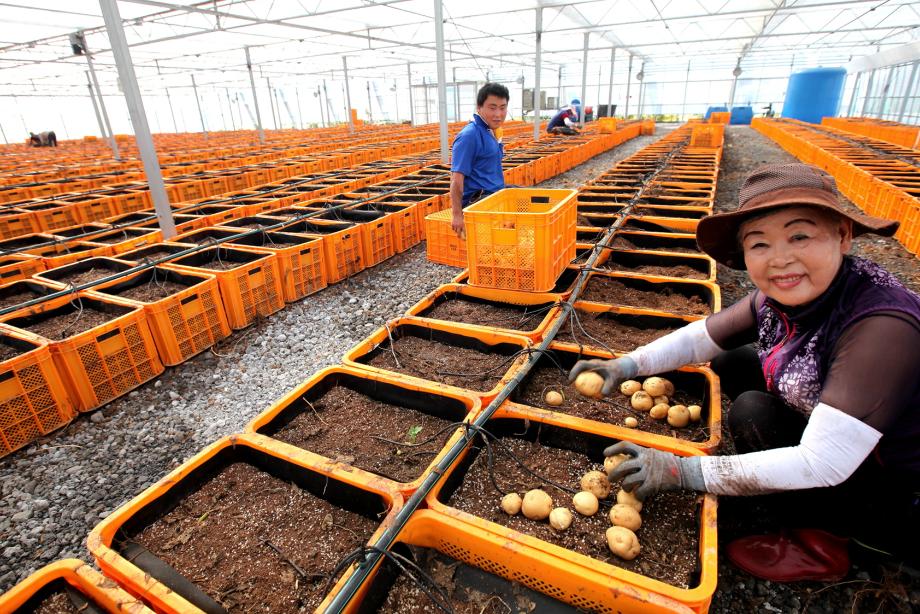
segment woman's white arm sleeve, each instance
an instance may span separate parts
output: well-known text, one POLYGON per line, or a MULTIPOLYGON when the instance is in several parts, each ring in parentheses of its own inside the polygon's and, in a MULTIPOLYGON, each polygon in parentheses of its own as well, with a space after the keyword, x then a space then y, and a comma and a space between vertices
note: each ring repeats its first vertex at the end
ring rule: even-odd
POLYGON ((676 369, 687 364, 707 362, 723 351, 713 340, 706 327, 704 319, 693 322, 671 333, 633 351, 628 354, 638 366, 638 375, 652 375, 676 369))
POLYGON ((812 412, 799 445, 732 456, 701 457, 701 467, 707 492, 726 495, 754 495, 786 490, 794 490, 837 485, 849 478, 873 450, 883 434, 860 420, 824 403, 819 403, 812 412))

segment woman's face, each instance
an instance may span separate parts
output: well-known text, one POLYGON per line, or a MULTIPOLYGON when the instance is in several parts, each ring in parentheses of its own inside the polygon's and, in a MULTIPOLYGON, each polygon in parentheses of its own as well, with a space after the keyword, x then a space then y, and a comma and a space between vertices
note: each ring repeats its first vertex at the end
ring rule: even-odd
POLYGON ((821 295, 830 285, 852 243, 852 225, 847 219, 811 207, 788 207, 741 224, 740 237, 747 269, 752 281, 764 294, 783 305, 792 306, 804 305, 821 295))

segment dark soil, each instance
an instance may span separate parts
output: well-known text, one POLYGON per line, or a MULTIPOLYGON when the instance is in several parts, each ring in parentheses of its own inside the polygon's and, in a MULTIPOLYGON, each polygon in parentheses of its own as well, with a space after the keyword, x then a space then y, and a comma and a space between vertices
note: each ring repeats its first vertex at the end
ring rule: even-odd
POLYGON ((573 343, 615 352, 628 352, 678 329, 678 326, 657 328, 636 327, 616 321, 606 316, 605 312, 590 312, 577 310, 578 323, 574 326, 576 334, 572 334, 572 318, 568 318, 556 336, 555 341, 573 343))
MULTIPOLYGON (((462 576, 471 568, 432 549, 412 547, 413 561, 448 594, 454 614, 528 614, 534 611, 537 605, 528 595, 527 589, 518 584, 494 577, 490 578, 509 586, 514 597, 510 604, 506 596, 494 594, 486 586, 479 590, 462 576)), ((435 606, 420 587, 405 574, 400 574, 389 591, 386 600, 376 612, 398 614, 427 614, 435 610, 435 606)), ((435 592, 439 599, 441 593, 435 592)))
POLYGON ((630 287, 620 280, 603 276, 593 276, 589 280, 581 297, 582 300, 617 305, 655 309, 670 313, 696 315, 711 315, 711 309, 700 297, 696 296, 687 297, 677 292, 673 291, 667 286, 662 286, 660 291, 642 290, 630 287))
POLYGON ((4 309, 9 307, 18 305, 27 301, 32 300, 38 297, 36 294, 26 291, 0 298, 0 309, 4 309))
POLYGON ((549 308, 541 307, 519 307, 497 303, 485 303, 465 300, 459 295, 449 295, 446 300, 419 314, 423 317, 462 323, 496 327, 526 332, 533 330, 541 323, 549 308))
POLYGON ((397 366, 388 340, 380 344, 381 350, 365 364, 379 368, 397 372, 457 387, 470 389, 481 392, 487 392, 496 386, 511 366, 514 358, 496 353, 487 353, 412 336, 396 339, 394 349, 399 362, 397 366))
POLYGON ((70 274, 56 280, 60 283, 67 284, 75 287, 117 274, 116 271, 104 268, 91 268, 91 269, 70 274))
POLYGON ((290 444, 357 467, 399 482, 410 482, 419 477, 451 435, 454 429, 445 429, 451 422, 413 409, 392 405, 379 401, 343 386, 337 386, 312 403, 312 408, 300 414, 271 437, 290 444), (426 442, 430 438, 434 439, 423 445, 400 445, 426 442))
POLYGON ((244 265, 242 263, 231 261, 223 261, 215 259, 209 262, 202 263, 195 265, 195 267, 209 270, 226 271, 234 269, 244 265))
POLYGON ((161 281, 152 281, 118 292, 117 296, 141 302, 151 303, 168 297, 187 289, 189 286, 166 280, 161 281))
POLYGON ((63 591, 56 591, 47 596, 47 597, 37 604, 35 608, 30 610, 30 614, 79 614, 80 610, 75 606, 67 594, 63 591))
POLYGON ((685 279, 693 279, 704 280, 708 279, 708 275, 689 266, 685 265, 664 266, 660 265, 643 265, 631 267, 618 263, 605 265, 603 268, 613 271, 620 271, 685 279))
POLYGON ((345 555, 366 543, 377 526, 376 521, 334 506, 323 499, 244 463, 234 463, 221 471, 171 511, 143 530, 135 540, 179 571, 230 612, 251 612, 256 603, 265 612, 311 611, 325 598, 328 576, 345 555), (306 573, 304 578, 294 566, 306 573))
POLYGON ((554 365, 546 366, 537 365, 515 392, 514 399, 519 402, 534 407, 558 412, 581 418, 622 426, 624 418, 631 416, 638 420, 638 430, 695 442, 705 442, 711 436, 706 425, 708 413, 702 399, 683 390, 677 389, 671 399, 671 404, 700 405, 704 408, 702 421, 695 423, 691 422, 687 427, 678 429, 671 426, 664 420, 659 421, 651 418, 647 412, 636 411, 630 406, 629 398, 616 391, 610 396, 603 399, 588 398, 578 393, 573 384, 568 384, 567 375, 554 365), (562 405, 554 407, 545 403, 544 397, 548 390, 555 390, 562 393, 565 399, 562 405))
POLYGON ((26 349, 20 349, 7 344, 0 341, 0 363, 7 361, 23 354, 34 348, 26 349))
MULTIPOLYGON (((612 246, 618 248, 634 250, 647 250, 649 248, 636 245, 624 236, 615 236, 612 246)), ((656 247, 654 251, 665 251, 679 253, 700 254, 699 250, 684 247, 674 246, 663 246, 661 247, 656 247)))
MULTIPOLYGON (((699 494, 685 491, 661 494, 647 500, 641 512, 643 524, 636 533, 643 550, 632 562, 623 560, 610 553, 604 532, 611 526, 607 514, 609 506, 605 505, 592 517, 581 516, 573 511, 575 518, 571 528, 561 532, 552 529, 548 523, 532 521, 522 515, 510 516, 500 509, 501 496, 510 492, 524 493, 530 489, 542 488, 553 498, 554 506, 571 507, 572 494, 549 484, 555 483, 577 491, 581 477, 587 471, 604 469, 584 455, 515 438, 502 438, 499 443, 491 442, 494 458, 494 478, 502 492, 497 492, 489 477, 488 456, 484 450, 473 463, 459 488, 448 500, 449 505, 485 519, 616 566, 645 575, 678 587, 687 588, 698 564, 699 494), (512 454, 544 479, 538 479, 527 473, 511 458, 512 454)), ((612 494, 620 490, 615 483, 612 494)))
POLYGON ((54 341, 59 341, 86 331, 106 323, 118 316, 113 314, 102 312, 83 302, 82 309, 70 313, 59 315, 28 325, 23 325, 24 328, 35 334, 54 341))
MULTIPOLYGON (((165 257, 172 256, 175 252, 166 248, 158 249, 151 248, 146 250, 145 251, 142 260, 145 261, 152 261, 159 260, 165 257)), ((118 256, 121 258, 134 259, 135 261, 138 257, 128 254, 123 256, 118 256)))

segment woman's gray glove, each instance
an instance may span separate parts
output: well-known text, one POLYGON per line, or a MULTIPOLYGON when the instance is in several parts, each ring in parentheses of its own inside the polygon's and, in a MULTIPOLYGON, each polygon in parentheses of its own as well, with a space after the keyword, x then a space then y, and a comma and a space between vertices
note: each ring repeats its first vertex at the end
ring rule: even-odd
POLYGON ((571 370, 569 374, 569 382, 573 382, 578 375, 586 371, 593 371, 601 375, 605 381, 601 392, 606 397, 625 380, 635 377, 638 373, 638 367, 632 358, 625 356, 617 359, 606 360, 602 359, 584 360, 578 361, 571 370))
POLYGON ((671 453, 643 447, 631 442, 624 441, 604 449, 605 456, 624 454, 631 457, 619 465, 609 473, 609 479, 613 481, 622 480, 621 484, 623 489, 630 491, 640 500, 662 491, 684 489, 688 490, 705 491, 705 484, 702 473, 699 457, 680 457, 671 453))

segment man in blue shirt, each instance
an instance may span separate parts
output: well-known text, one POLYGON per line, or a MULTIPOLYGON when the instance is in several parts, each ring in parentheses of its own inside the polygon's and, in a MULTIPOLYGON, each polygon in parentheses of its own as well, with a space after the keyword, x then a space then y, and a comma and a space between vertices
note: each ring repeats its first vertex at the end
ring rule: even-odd
POLYGON ((486 83, 477 93, 477 110, 471 122, 461 130, 454 140, 452 151, 450 194, 452 213, 452 228, 461 238, 465 235, 462 209, 470 204, 505 187, 502 167, 503 147, 500 137, 501 126, 505 120, 510 96, 507 87, 494 83, 486 83))

